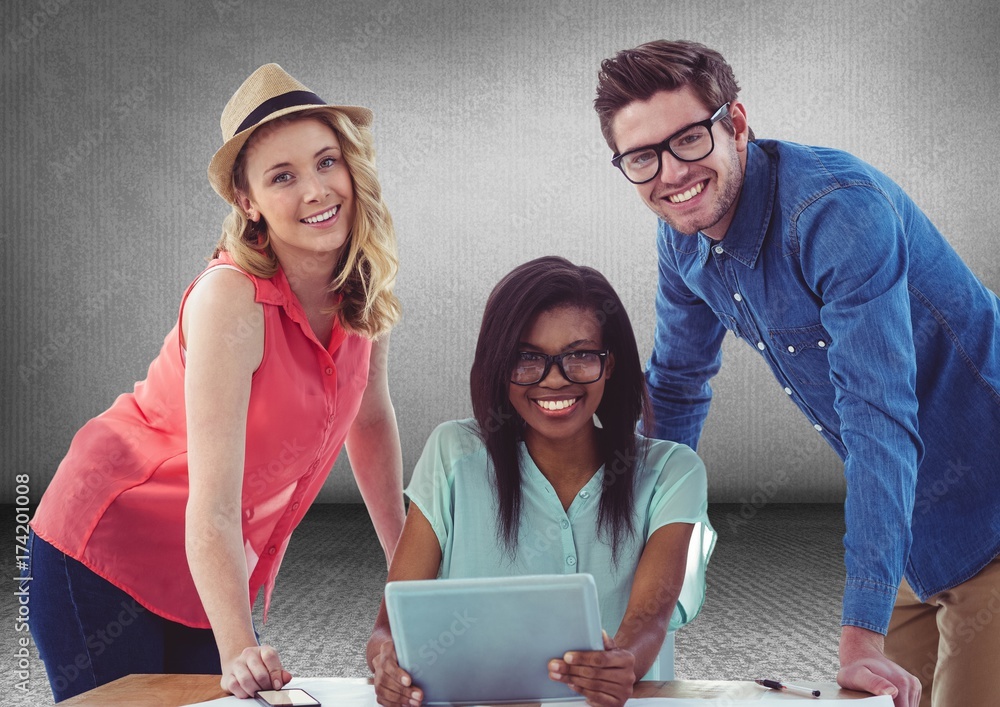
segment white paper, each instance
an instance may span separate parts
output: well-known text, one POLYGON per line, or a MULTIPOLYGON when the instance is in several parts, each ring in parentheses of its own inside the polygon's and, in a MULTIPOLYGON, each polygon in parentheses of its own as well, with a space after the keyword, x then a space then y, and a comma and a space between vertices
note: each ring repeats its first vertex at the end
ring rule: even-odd
MULTIPOLYGON (((758 696, 742 698, 736 698, 726 697, 722 699, 718 698, 636 698, 628 700, 626 704, 629 707, 705 707, 709 705, 723 704, 727 707, 736 707, 765 704, 775 705, 779 704, 791 707, 819 707, 818 703, 825 703, 824 698, 798 697, 772 690, 762 690, 758 696)), ((852 706, 857 705, 861 707, 893 707, 892 697, 887 696, 871 696, 850 701, 852 706)))
MULTIPOLYGON (((304 689, 326 707, 376 707, 374 688, 363 678, 352 679, 346 678, 295 678, 284 687, 304 689)), ((258 703, 251 700, 241 699, 231 696, 196 704, 200 706, 225 707, 252 707, 258 703)))
MULTIPOLYGON (((285 687, 305 689, 326 707, 377 707, 373 688, 366 679, 330 678, 295 678, 285 687)), ((725 698, 724 704, 728 707, 756 706, 762 704, 780 704, 789 707, 816 707, 823 699, 793 696, 773 690, 761 690, 757 696, 743 698, 725 698)), ((701 698, 634 698, 627 701, 627 707, 705 707, 710 704, 716 704, 717 700, 701 698)), ((251 707, 254 702, 231 696, 184 707, 251 707)), ((892 698, 887 696, 873 696, 850 701, 853 707, 893 707, 892 698)), ((585 704, 583 699, 552 703, 554 707, 568 707, 585 704)))

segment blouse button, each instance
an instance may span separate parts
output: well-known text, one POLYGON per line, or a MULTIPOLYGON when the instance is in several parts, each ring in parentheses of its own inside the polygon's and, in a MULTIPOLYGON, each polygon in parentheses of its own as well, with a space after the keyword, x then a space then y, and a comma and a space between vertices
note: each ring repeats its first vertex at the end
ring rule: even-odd
POLYGON ((721 254, 724 252, 724 248, 721 246, 715 246, 714 250, 716 254, 721 254))
POLYGON ((813 428, 817 430, 815 431, 821 432, 823 431, 823 427, 819 424, 815 424, 813 428))
POLYGON ((570 566, 574 566, 576 563, 576 558, 573 556, 568 556, 566 559, 566 564, 570 566))
POLYGON ((742 296, 738 293, 734 293, 733 297, 735 301, 740 302, 743 300, 742 296))
POLYGON ((766 347, 763 341, 758 341, 756 345, 758 349, 762 351, 765 350, 766 347))
POLYGON ((787 349, 789 353, 795 353, 795 347, 793 346, 788 346, 787 349))
POLYGON ((569 523, 568 520, 564 519, 561 522, 561 526, 564 530, 565 529, 569 527, 569 523))
POLYGON ((578 494, 581 498, 585 499, 589 498, 590 494, 588 491, 582 491, 578 494))
POLYGON ((324 370, 327 375, 331 375, 333 374, 333 370, 332 367, 328 367, 324 370))
POLYGON ((821 348, 825 348, 826 344, 827 343, 823 340, 819 340, 817 343, 817 346, 821 348))
POLYGON ((793 392, 789 387, 786 387, 782 390, 788 395, 792 395, 792 391, 793 392))
POLYGON ((268 554, 272 556, 276 554, 276 548, 275 546, 271 546, 268 550, 268 554))
POLYGON ((293 511, 297 510, 300 506, 299 502, 294 502, 291 507, 291 508, 293 511))

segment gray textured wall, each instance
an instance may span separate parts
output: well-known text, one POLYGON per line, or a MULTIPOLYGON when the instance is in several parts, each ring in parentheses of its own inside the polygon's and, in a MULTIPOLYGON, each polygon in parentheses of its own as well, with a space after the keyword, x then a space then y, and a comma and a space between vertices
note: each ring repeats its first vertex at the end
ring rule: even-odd
MULTIPOLYGON (((998 163, 997 98, 1000 93, 1000 11, 994 1, 901 0, 897 2, 773 0, 662 2, 273 2, 241 0, 184 3, 36 0, 2 4, 3 207, 0 211, 3 297, 1 501, 13 501, 15 474, 28 472, 36 501, 79 426, 140 379, 175 319, 180 295, 210 252, 227 209, 206 183, 206 164, 220 142, 218 115, 233 90, 257 65, 274 60, 328 100, 360 103, 373 108, 381 179, 398 228, 405 319, 392 338, 391 376, 408 474, 434 424, 469 413, 466 378, 485 296, 502 273, 532 257, 553 252, 601 269, 619 290, 633 319, 643 352, 651 346, 655 281, 654 220, 609 163, 591 107, 598 61, 622 48, 660 37, 697 39, 723 51, 739 75, 750 120, 758 135, 845 148, 875 164, 906 186, 988 287, 1000 290, 1000 252, 996 248, 998 163)), ((737 501, 765 488, 781 501, 838 501, 844 494, 841 465, 771 379, 762 361, 744 344, 728 339, 714 406, 702 441, 713 501, 737 501)), ((359 501, 343 457, 321 499, 359 501)))

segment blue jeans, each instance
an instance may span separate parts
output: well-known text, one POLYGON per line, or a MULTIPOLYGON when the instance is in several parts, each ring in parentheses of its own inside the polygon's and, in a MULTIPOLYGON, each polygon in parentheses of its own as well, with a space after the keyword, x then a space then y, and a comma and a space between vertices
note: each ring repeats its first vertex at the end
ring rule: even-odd
POLYGON ((209 629, 195 629, 163 618, 146 609, 131 596, 99 576, 79 562, 61 552, 32 532, 29 538, 30 564, 30 630, 45 666, 54 698, 58 702, 126 675, 136 673, 184 673, 221 674, 221 666, 213 632, 209 629))

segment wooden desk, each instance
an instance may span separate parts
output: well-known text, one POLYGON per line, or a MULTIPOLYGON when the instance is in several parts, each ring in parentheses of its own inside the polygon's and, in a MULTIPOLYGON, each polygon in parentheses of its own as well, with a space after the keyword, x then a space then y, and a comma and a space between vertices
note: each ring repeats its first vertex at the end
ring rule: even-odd
MULTIPOLYGON (((73 707, 84 705, 91 707, 173 707, 228 696, 219 688, 219 676, 201 675, 130 675, 60 703, 60 707, 73 707)), ((639 682, 633 697, 672 697, 712 699, 721 697, 746 698, 761 694, 763 689, 751 682, 677 680, 666 682, 639 682)), ((867 694, 844 690, 833 683, 796 682, 822 691, 821 700, 855 699, 868 696, 867 694)), ((249 699, 247 707, 256 704, 249 699)))

